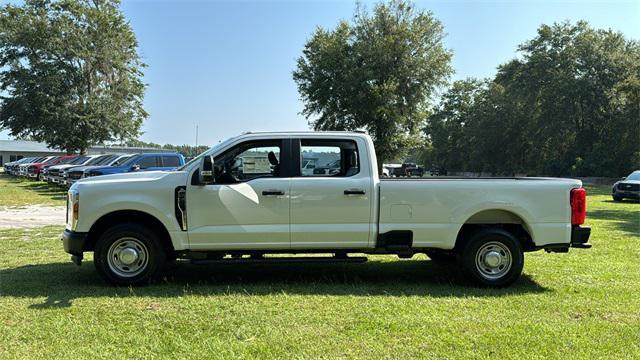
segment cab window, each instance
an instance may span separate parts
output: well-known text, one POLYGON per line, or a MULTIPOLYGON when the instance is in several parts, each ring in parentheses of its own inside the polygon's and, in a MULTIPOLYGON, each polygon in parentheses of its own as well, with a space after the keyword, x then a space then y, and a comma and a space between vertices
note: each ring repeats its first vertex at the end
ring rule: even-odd
POLYGON ((256 178, 271 177, 281 177, 281 166, 282 140, 262 140, 242 143, 228 150, 214 159, 214 170, 216 183, 221 184, 230 184, 249 181, 256 178))
POLYGON ((144 169, 156 167, 159 167, 158 162, 158 157, 156 156, 148 156, 144 157, 138 161, 138 165, 140 166, 140 169, 144 169))
POLYGON ((309 139, 302 139, 300 142, 301 169, 300 170, 300 176, 305 177, 347 177, 355 175, 359 172, 359 159, 357 147, 355 141, 345 140, 309 139))

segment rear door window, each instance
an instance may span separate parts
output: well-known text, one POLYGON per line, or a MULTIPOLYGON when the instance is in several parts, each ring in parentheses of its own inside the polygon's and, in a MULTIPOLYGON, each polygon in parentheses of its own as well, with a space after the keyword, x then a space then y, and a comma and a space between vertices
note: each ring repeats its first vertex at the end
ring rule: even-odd
POLYGON ((302 139, 300 142, 300 149, 301 163, 300 176, 305 177, 349 177, 359 173, 359 158, 357 146, 354 141, 348 140, 308 139, 302 139))
POLYGON ((141 159, 138 163, 140 167, 140 169, 144 169, 156 167, 161 167, 161 165, 157 163, 159 162, 159 157, 157 156, 146 156, 141 159))
POLYGON ((164 167, 176 167, 180 166, 179 158, 176 156, 162 156, 163 166, 164 167))

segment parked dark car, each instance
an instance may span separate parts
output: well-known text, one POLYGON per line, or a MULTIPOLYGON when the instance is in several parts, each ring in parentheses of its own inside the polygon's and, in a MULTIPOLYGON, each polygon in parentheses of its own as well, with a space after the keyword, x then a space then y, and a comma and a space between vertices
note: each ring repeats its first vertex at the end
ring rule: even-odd
POLYGON ((168 170, 172 170, 185 164, 184 158, 181 154, 173 153, 145 153, 129 158, 128 160, 117 166, 105 166, 91 169, 85 175, 89 177, 122 173, 137 171, 168 170))
POLYGON ((631 199, 640 200, 640 170, 636 170, 630 174, 630 175, 615 183, 612 188, 612 197, 614 201, 621 201, 626 198, 631 199))
POLYGON ((401 167, 395 168, 393 169, 394 171, 392 175, 399 177, 406 176, 410 176, 408 177, 415 176, 422 177, 424 174, 424 168, 414 163, 403 163, 401 167))
POLYGON ((28 158, 23 158, 13 162, 11 162, 4 164, 4 168, 6 173, 12 175, 17 175, 17 170, 18 172, 19 165, 31 162, 37 159, 38 158, 32 157, 26 157, 28 158))
POLYGON ((107 166, 118 166, 137 154, 109 154, 111 155, 106 155, 93 163, 89 163, 85 165, 74 167, 66 170, 64 176, 64 183, 69 187, 75 182, 82 178, 87 177, 87 175, 91 170, 107 166))

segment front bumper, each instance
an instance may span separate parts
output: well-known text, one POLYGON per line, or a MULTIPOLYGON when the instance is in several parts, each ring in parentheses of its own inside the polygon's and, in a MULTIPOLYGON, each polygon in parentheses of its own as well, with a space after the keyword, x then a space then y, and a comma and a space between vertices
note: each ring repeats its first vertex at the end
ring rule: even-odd
POLYGON ((640 199, 640 192, 634 191, 626 191, 622 190, 614 189, 612 193, 613 196, 623 198, 640 199))
POLYGON ((588 243, 591 231, 591 227, 581 227, 578 225, 573 225, 571 233, 571 247, 580 248, 591 248, 592 244, 588 243))
POLYGON ((86 249, 86 245, 87 233, 76 232, 66 229, 65 229, 62 235, 62 239, 64 248, 64 251, 70 254, 75 255, 81 256, 86 249))

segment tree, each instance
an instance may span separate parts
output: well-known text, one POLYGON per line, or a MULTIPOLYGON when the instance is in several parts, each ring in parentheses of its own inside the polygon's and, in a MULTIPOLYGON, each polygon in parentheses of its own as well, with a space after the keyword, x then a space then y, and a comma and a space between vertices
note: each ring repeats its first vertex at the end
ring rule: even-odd
POLYGON ((479 88, 474 81, 455 82, 443 96, 440 103, 429 118, 425 130, 427 141, 425 145, 435 156, 437 165, 455 171, 481 171, 504 175, 523 173, 534 175, 571 176, 622 176, 640 167, 640 149, 638 143, 640 136, 640 45, 637 41, 625 39, 621 33, 591 28, 586 22, 541 25, 536 37, 519 46, 520 57, 501 65, 495 78, 479 88))
POLYGON ((444 48, 442 41, 445 34, 442 25, 431 13, 418 10, 410 3, 403 1, 393 1, 387 4, 381 3, 375 6, 372 15, 359 5, 351 23, 342 21, 333 31, 318 28, 306 44, 293 75, 304 104, 303 114, 308 118, 313 118, 311 124, 315 130, 346 130, 365 129, 372 135, 376 148, 379 172, 384 161, 399 156, 404 150, 417 144, 431 96, 438 86, 443 85, 452 71, 450 66, 451 52, 444 48))
POLYGON ((49 146, 71 152, 77 151, 84 152, 90 145, 107 141, 132 139, 138 136, 141 124, 147 115, 142 105, 145 87, 142 81, 142 63, 137 53, 137 41, 130 26, 119 9, 119 0, 26 0, 23 6, 6 5, 0 8, 0 95, 0 128, 8 128, 12 136, 29 138, 46 142, 49 146))

